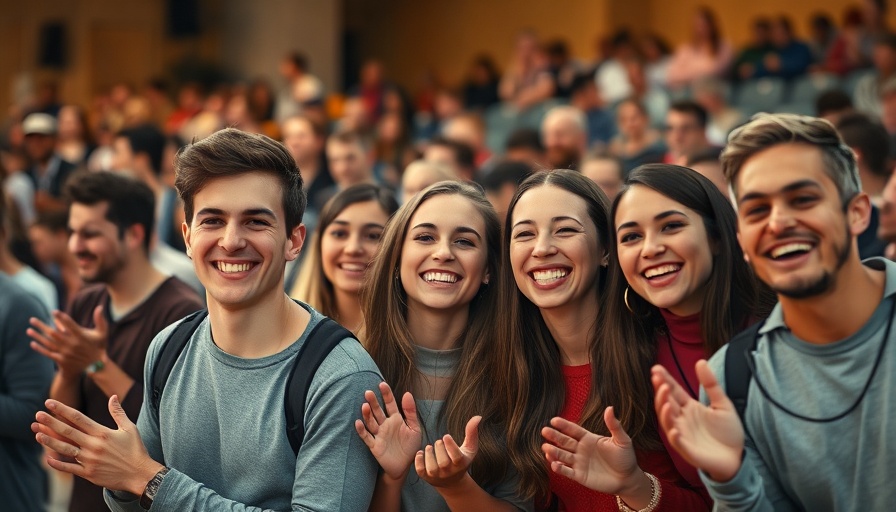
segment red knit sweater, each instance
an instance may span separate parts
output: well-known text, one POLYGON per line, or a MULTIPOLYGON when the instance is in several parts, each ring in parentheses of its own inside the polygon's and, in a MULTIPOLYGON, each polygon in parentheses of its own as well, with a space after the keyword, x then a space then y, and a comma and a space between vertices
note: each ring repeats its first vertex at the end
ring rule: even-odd
MULTIPOLYGON (((636 455, 641 469, 656 476, 661 483, 662 497, 657 511, 665 512, 696 511, 706 511, 710 509, 709 502, 702 497, 700 493, 689 486, 677 472, 668 454, 664 451, 638 451, 636 455)), ((551 490, 558 498, 560 511, 580 512, 595 511, 618 511, 615 496, 591 490, 567 478, 549 470, 550 486, 551 490)), ((566 392, 566 399, 560 416, 575 423, 579 421, 590 391, 591 381, 591 364, 580 366, 564 366, 562 369, 566 392)))

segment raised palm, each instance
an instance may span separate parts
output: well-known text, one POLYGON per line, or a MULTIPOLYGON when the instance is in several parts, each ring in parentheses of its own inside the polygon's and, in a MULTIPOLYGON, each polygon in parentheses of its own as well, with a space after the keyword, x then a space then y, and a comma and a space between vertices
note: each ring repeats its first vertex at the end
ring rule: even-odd
POLYGON ((372 391, 367 391, 365 395, 366 403, 362 404, 362 420, 356 420, 356 430, 388 477, 396 480, 404 478, 414 461, 415 456, 422 443, 422 434, 417 416, 416 405, 410 392, 406 392, 402 398, 402 408, 404 415, 400 412, 391 388, 383 381, 379 386, 383 398, 384 412, 372 391))

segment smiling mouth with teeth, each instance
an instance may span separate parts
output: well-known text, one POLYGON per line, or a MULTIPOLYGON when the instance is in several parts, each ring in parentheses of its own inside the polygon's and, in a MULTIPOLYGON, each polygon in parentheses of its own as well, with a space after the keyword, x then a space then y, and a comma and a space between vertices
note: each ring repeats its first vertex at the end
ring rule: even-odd
POLYGON ((224 262, 217 262, 216 266, 221 272, 228 273, 234 273, 247 271, 251 268, 251 264, 247 263, 237 264, 228 263, 224 262))
POLYGON ((425 281, 430 282, 447 283, 449 284, 456 283, 458 279, 457 275, 452 273, 438 272, 425 272, 422 277, 425 281))
POLYGON ((790 243, 779 246, 769 251, 769 256, 774 259, 781 259, 801 255, 809 252, 812 248, 812 244, 801 242, 793 242, 795 243, 790 243))
POLYGON ((530 272, 533 278, 538 284, 543 285, 549 284, 565 277, 570 273, 567 269, 550 269, 546 270, 541 270, 530 272))
POLYGON ((679 271, 681 269, 681 265, 677 264, 668 264, 660 266, 651 268, 643 272, 644 277, 649 279, 666 275, 675 272, 679 271))
POLYGON ((354 272, 362 272, 366 270, 366 265, 358 263, 343 263, 338 266, 343 270, 354 272))

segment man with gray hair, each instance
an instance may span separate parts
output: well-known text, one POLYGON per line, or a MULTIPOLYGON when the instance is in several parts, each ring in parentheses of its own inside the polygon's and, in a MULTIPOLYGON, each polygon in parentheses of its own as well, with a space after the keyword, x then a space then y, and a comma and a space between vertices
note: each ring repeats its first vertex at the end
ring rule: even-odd
POLYGON ((548 111, 543 120, 541 126, 542 138, 546 153, 547 165, 552 169, 577 169, 587 149, 588 134, 586 121, 584 113, 577 108, 570 106, 557 106, 548 111))
POLYGON ((657 415, 673 447, 699 470, 718 510, 754 511, 777 510, 888 510, 896 500, 896 488, 889 483, 896 470, 896 450, 891 440, 896 433, 893 380, 896 376, 893 326, 896 309, 896 263, 879 258, 860 261, 856 237, 867 228, 872 204, 861 188, 854 154, 828 122, 813 117, 761 114, 733 133, 722 156, 723 170, 732 187, 737 210, 739 242, 756 275, 777 294, 779 302, 767 319, 734 338, 707 362, 699 361, 696 368, 703 390, 701 403, 691 398, 660 366, 653 369, 657 415))

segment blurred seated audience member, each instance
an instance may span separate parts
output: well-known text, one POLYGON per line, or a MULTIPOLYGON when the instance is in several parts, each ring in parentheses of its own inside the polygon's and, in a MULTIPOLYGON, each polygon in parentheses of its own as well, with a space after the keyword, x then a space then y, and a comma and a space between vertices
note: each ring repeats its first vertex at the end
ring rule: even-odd
POLYGON ((881 196, 884 188, 892 172, 892 163, 890 159, 890 140, 886 131, 879 122, 861 113, 852 113, 842 117, 835 126, 843 140, 854 152, 862 189, 870 198, 872 205, 868 226, 858 237, 859 254, 862 259, 883 255, 886 243, 877 237, 879 222, 879 208, 882 202, 881 196))
POLYGON ((890 260, 896 260, 896 177, 896 173, 892 173, 883 191, 880 209, 880 220, 877 233, 877 237, 887 244, 883 255, 890 260))
POLYGON ((865 56, 862 47, 864 29, 861 10, 854 5, 846 9, 838 36, 832 44, 827 54, 824 64, 824 70, 844 77, 853 71, 871 66, 871 60, 865 56))
POLYGON ((600 66, 595 73, 594 79, 598 90, 604 103, 609 105, 614 104, 632 95, 634 91, 630 82, 626 65, 630 61, 637 59, 637 53, 632 35, 626 28, 615 32, 610 41, 610 53, 600 66))
POLYGON ((537 129, 525 127, 514 130, 508 137, 505 144, 504 160, 521 162, 526 164, 533 169, 539 169, 546 168, 545 162, 544 147, 542 143, 541 135, 537 129))
POLYGON ((472 62, 463 87, 464 109, 481 111, 499 102, 498 87, 501 78, 497 67, 492 57, 486 54, 480 54, 472 62))
POLYGON ((0 193, 0 274, 4 274, 20 285, 29 294, 38 300, 46 309, 47 314, 58 308, 59 304, 57 291, 52 281, 41 275, 38 271, 19 260, 13 253, 10 246, 11 239, 10 235, 13 229, 15 220, 10 214, 16 208, 7 201, 6 194, 0 193))
POLYGON ((169 135, 178 134, 187 122, 202 111, 205 98, 205 92, 202 86, 197 82, 187 82, 178 89, 176 106, 164 123, 164 132, 169 135))
POLYGON ((810 20, 810 36, 808 42, 809 47, 813 57, 813 63, 816 65, 814 69, 823 70, 823 66, 826 59, 827 55, 837 38, 837 30, 832 19, 827 13, 820 12, 813 14, 810 20))
POLYGON ((328 167, 334 184, 318 193, 313 202, 324 204, 340 191, 359 183, 376 183, 373 171, 373 150, 371 144, 367 138, 355 132, 335 132, 327 138, 325 148, 328 167))
POLYGON ((771 38, 773 46, 773 51, 766 54, 753 77, 773 76, 791 80, 806 73, 813 62, 812 52, 808 44, 795 38, 792 22, 787 16, 779 16, 772 21, 771 32, 771 38))
POLYGON ((880 88, 890 79, 896 78, 896 34, 888 33, 880 36, 875 40, 872 57, 875 72, 861 78, 856 87, 853 98, 856 109, 860 111, 879 118, 882 113, 880 88))
POLYGON ((142 95, 148 102, 150 106, 151 122, 156 126, 160 128, 164 127, 166 120, 173 110, 174 106, 169 95, 169 83, 163 78, 156 77, 150 79, 144 83, 142 90, 142 95))
POLYGON ((766 55, 773 51, 773 47, 771 35, 771 23, 769 19, 763 15, 753 20, 752 25, 751 40, 737 55, 732 66, 732 75, 735 80, 744 80, 754 77, 757 71, 766 55))
POLYGON ((442 163, 423 160, 416 160, 408 165, 405 169, 402 175, 401 186, 401 194, 399 198, 400 203, 403 204, 407 202, 422 190, 435 183, 443 181, 461 181, 450 167, 442 163))
POLYGON ((242 131, 252 133, 262 133, 262 127, 252 116, 250 111, 248 93, 246 86, 242 85, 236 85, 230 92, 226 99, 222 113, 223 122, 225 126, 239 129, 242 131))
POLYGON ((545 44, 544 51, 547 57, 548 63, 548 69, 555 83, 555 88, 554 97, 564 99, 569 99, 572 85, 574 79, 581 71, 580 67, 577 62, 572 59, 568 44, 564 39, 555 39, 545 44))
POLYGON ((640 61, 633 59, 625 62, 626 72, 633 91, 631 98, 640 102, 645 108, 648 114, 651 126, 662 126, 665 121, 665 116, 670 104, 669 95, 665 88, 661 86, 654 86, 647 80, 644 67, 640 61))
POLYGON ((586 154, 581 165, 581 174, 595 182, 607 196, 611 203, 621 190, 623 185, 624 179, 623 164, 621 160, 606 151, 596 151, 586 154))
POLYGON ((331 177, 324 149, 326 138, 325 128, 304 115, 297 115, 286 118, 282 123, 280 129, 283 144, 291 155, 296 161, 303 179, 303 185, 308 201, 306 212, 316 215, 324 205, 317 202, 319 193, 335 184, 331 177))
POLYGON ((32 110, 29 112, 36 112, 48 114, 55 118, 57 118, 62 105, 59 99, 59 90, 58 83, 53 80, 44 80, 39 83, 37 87, 32 110))
POLYGON ((367 119, 372 126, 376 124, 384 111, 384 99, 388 86, 386 79, 384 65, 379 60, 373 59, 369 59, 363 63, 359 74, 360 80, 359 84, 349 90, 350 95, 360 97, 367 119))
POLYGON ((682 44, 676 50, 667 71, 667 86, 671 89, 679 89, 687 87, 697 79, 709 76, 721 76, 729 69, 732 59, 732 50, 728 42, 723 39, 714 13, 708 7, 699 7, 694 15, 692 27, 692 35, 689 41, 682 44))
POLYGON ((523 162, 506 160, 497 163, 491 171, 481 179, 481 183, 487 199, 494 208, 502 225, 503 225, 510 204, 519 186, 533 171, 532 167, 523 162))
POLYGON ((413 146, 411 128, 407 123, 406 118, 398 112, 385 112, 380 119, 376 127, 376 136, 374 146, 374 175, 378 182, 385 183, 395 187, 400 183, 402 170, 411 162, 417 158, 417 153, 413 146))
POLYGON ((720 158, 723 147, 711 147, 689 156, 686 163, 686 167, 690 168, 710 180, 722 193, 723 197, 730 198, 729 186, 722 171, 720 158))
POLYGON ((485 143, 485 127, 481 117, 477 114, 473 113, 461 113, 445 121, 442 131, 442 134, 445 138, 466 144, 474 150, 474 164, 478 169, 492 156, 485 143))
POLYGON ((587 150, 588 130, 584 113, 576 107, 563 105, 555 107, 548 111, 541 123, 541 131, 546 154, 547 165, 552 169, 578 169, 582 158, 587 150))
POLYGON ((62 159, 56 152, 57 128, 57 120, 49 114, 41 113, 35 113, 27 116, 22 123, 22 131, 24 135, 24 147, 31 164, 26 173, 35 188, 35 198, 34 202, 36 211, 41 212, 66 207, 62 197, 64 186, 70 176, 76 169, 75 165, 62 159))
POLYGON ((122 106, 123 121, 122 128, 128 128, 147 124, 151 124, 153 120, 151 105, 145 97, 138 95, 131 95, 122 106))
POLYGON ((742 112, 728 104, 726 97, 728 84, 717 78, 705 78, 695 82, 693 89, 693 97, 695 102, 705 109, 709 117, 706 132, 708 140, 715 145, 722 146, 726 144, 728 133, 746 120, 742 112))
POLYGON ((289 117, 302 113, 305 103, 323 100, 324 94, 324 88, 322 82, 315 76, 309 73, 308 59, 303 53, 293 51, 286 54, 280 62, 279 67, 280 74, 286 83, 277 95, 273 115, 275 120, 281 123, 289 117))
POLYGON ((588 137, 587 146, 604 145, 608 144, 616 132, 615 120, 611 111, 605 108, 598 90, 592 77, 586 74, 580 74, 573 81, 570 90, 570 105, 580 110, 586 117, 588 137))
POLYGON ((855 111, 852 100, 848 94, 839 89, 833 89, 819 94, 815 101, 815 115, 828 121, 836 125, 840 117, 855 111))
POLYGON ((423 159, 427 161, 440 163, 445 165, 451 169, 462 181, 474 181, 477 174, 477 170, 474 159, 474 150, 468 145, 462 142, 446 138, 441 136, 433 138, 424 150, 423 159))
POLYGON ((350 95, 343 101, 341 116, 334 124, 333 132, 351 132, 365 135, 371 132, 372 128, 372 124, 371 119, 364 105, 364 101, 360 96, 350 95))
POLYGON ((668 67, 671 61, 671 51, 667 42, 657 34, 653 33, 648 33, 640 38, 638 44, 638 50, 643 61, 644 74, 650 88, 661 89, 665 87, 668 78, 666 78, 668 67))
POLYGON ((550 98, 554 95, 556 86, 548 68, 547 56, 540 50, 538 38, 532 30, 524 30, 517 36, 513 58, 506 68, 499 85, 499 95, 502 100, 520 110, 525 110, 532 106, 550 98))
POLYGON ((69 233, 68 226, 68 213, 65 209, 41 213, 28 229, 28 237, 33 252, 43 274, 48 276, 55 285, 60 309, 68 309, 71 301, 84 284, 79 274, 76 258, 68 248, 69 233))
POLYGON ((881 88, 881 122, 888 133, 890 138, 890 155, 891 159, 896 159, 896 77, 887 81, 881 88))
POLYGON ((659 132, 650 127, 648 112, 640 102, 632 99, 622 101, 616 110, 616 115, 618 134, 611 142, 608 149, 610 154, 620 159, 623 163, 623 170, 626 174, 634 168, 644 164, 662 162, 666 151, 665 143, 659 132))
POLYGON ((153 192, 155 209, 153 232, 145 234, 149 239, 149 259, 153 266, 167 276, 174 276, 194 290, 199 297, 205 297, 205 290, 199 280, 193 263, 186 254, 173 248, 163 241, 172 235, 174 213, 177 192, 162 181, 161 176, 166 139, 163 133, 153 125, 144 125, 122 130, 115 139, 113 145, 115 152, 113 170, 117 173, 136 179, 148 187, 153 192))
POLYGON ((861 3, 862 21, 863 25, 862 36, 860 47, 862 52, 866 59, 872 60, 873 48, 875 42, 882 36, 892 33, 888 26, 887 16, 888 4, 887 0, 863 0, 861 3))
POLYGON ((201 140, 222 129, 225 127, 224 114, 227 100, 229 96, 229 90, 223 86, 219 86, 206 97, 201 110, 194 116, 183 124, 177 134, 184 140, 201 140))
POLYGON ((265 78, 257 78, 249 84, 247 91, 247 105, 249 116, 260 129, 261 133, 275 139, 280 137, 279 124, 274 119, 275 100, 276 100, 274 91, 270 83, 265 78))
POLYGON ((86 163, 87 170, 92 172, 107 171, 111 170, 113 155, 112 142, 116 133, 112 128, 108 120, 103 119, 94 127, 93 134, 96 147, 91 153, 86 163))
POLYGON ((442 134, 446 123, 450 120, 464 112, 463 99, 461 95, 457 90, 447 87, 440 87, 435 94, 433 110, 432 115, 418 115, 415 122, 416 126, 416 141, 419 143, 424 143, 437 136, 442 134))
POLYGON ((0 148, 0 179, 2 179, 2 192, 8 195, 13 206, 17 208, 23 225, 28 226, 33 222, 36 217, 35 202, 35 185, 26 172, 27 162, 27 156, 21 148, 11 146, 0 148))
POLYGON ((689 100, 682 100, 672 104, 666 118, 666 145, 668 149, 664 162, 684 166, 689 156, 710 148, 711 144, 707 137, 708 112, 696 102, 689 100))
POLYGON ((90 154, 95 147, 90 139, 85 116, 83 110, 74 105, 65 105, 59 110, 58 123, 58 133, 56 147, 56 151, 62 159, 71 163, 80 168, 85 168, 90 154))

